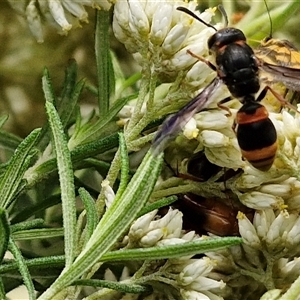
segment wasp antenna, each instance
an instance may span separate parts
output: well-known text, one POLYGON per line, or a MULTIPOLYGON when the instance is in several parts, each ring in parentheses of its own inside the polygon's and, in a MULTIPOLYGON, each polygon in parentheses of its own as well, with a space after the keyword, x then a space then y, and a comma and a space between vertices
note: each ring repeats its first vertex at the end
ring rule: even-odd
POLYGON ((264 3, 266 7, 270 23, 270 33, 268 37, 264 39, 266 40, 264 41, 267 41, 271 39, 272 39, 273 30, 273 26, 272 19, 270 13, 269 6, 268 8, 267 2, 268 1, 264 0, 264 3))
POLYGON ((200 22, 208 27, 212 28, 216 31, 218 30, 212 25, 206 22, 200 18, 198 16, 188 9, 184 7, 177 7, 176 9, 180 11, 184 12, 192 17, 196 19, 200 22))
POLYGON ((221 13, 225 21, 225 26, 223 27, 227 27, 229 22, 228 21, 228 17, 226 12, 223 6, 222 5, 218 5, 218 9, 221 13))

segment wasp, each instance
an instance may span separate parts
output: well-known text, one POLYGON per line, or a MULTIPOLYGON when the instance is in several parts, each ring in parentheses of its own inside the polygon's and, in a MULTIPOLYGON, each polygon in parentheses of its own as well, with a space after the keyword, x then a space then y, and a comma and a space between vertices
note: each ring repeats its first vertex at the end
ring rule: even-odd
MULTIPOLYGON (((244 213, 251 222, 254 216, 254 210, 241 204, 235 195, 225 187, 225 191, 226 199, 222 199, 214 196, 210 197, 204 197, 191 193, 178 195, 178 200, 172 205, 183 213, 183 228, 186 230, 193 230, 200 234, 207 234, 208 232, 219 236, 240 236, 237 217, 238 212, 240 211, 244 213)), ((182 177, 203 182, 210 180, 219 174, 223 168, 210 162, 205 155, 203 150, 192 155, 187 162, 187 174, 180 174, 182 177)), ((241 170, 235 171, 228 168, 215 182, 224 182, 236 175, 241 170)))
MULTIPOLYGON (((154 139, 153 146, 155 152, 158 149, 163 149, 168 141, 173 135, 177 135, 182 128, 191 118, 196 113, 207 107, 210 103, 210 98, 219 86, 224 82, 233 97, 239 99, 243 105, 237 113, 235 130, 238 142, 243 157, 254 167, 262 171, 266 171, 270 169, 274 161, 277 150, 277 133, 274 125, 270 119, 268 111, 260 102, 265 96, 268 90, 280 101, 286 105, 285 99, 279 94, 267 85, 264 87, 256 98, 256 94, 261 90, 260 77, 260 71, 271 73, 275 81, 283 82, 288 88, 295 89, 300 88, 300 70, 298 69, 274 64, 262 60, 257 57, 252 49, 247 43, 245 35, 241 30, 231 27, 227 27, 228 23, 225 11, 221 9, 222 14, 226 17, 226 24, 225 28, 218 30, 213 26, 205 22, 187 8, 179 7, 177 9, 191 16, 207 26, 212 28, 217 32, 208 39, 208 48, 215 58, 215 65, 212 63, 188 51, 189 54, 206 64, 218 74, 205 89, 194 98, 176 114, 165 120, 161 128, 154 139)), ((225 108, 221 104, 229 100, 226 98, 219 103, 220 108, 225 108)))
POLYGON ((234 200, 235 196, 232 193, 228 194, 227 204, 224 200, 226 199, 220 199, 216 197, 206 198, 190 193, 179 197, 179 209, 182 211, 183 215, 184 228, 194 230, 199 234, 212 233, 219 236, 240 236, 237 217, 239 211, 244 213, 252 223, 254 215, 254 210, 247 207, 240 203, 238 199, 234 200))

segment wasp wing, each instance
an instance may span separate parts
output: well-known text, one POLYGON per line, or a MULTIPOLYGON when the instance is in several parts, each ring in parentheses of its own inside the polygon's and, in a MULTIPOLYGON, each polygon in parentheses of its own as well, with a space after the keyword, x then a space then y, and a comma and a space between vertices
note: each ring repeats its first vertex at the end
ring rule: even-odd
POLYGON ((300 69, 300 53, 296 47, 288 40, 282 40, 270 38, 265 39, 255 51, 255 55, 261 60, 265 62, 270 64, 288 67, 293 68, 300 69))
POLYGON ((272 79, 268 76, 267 75, 265 79, 263 75, 261 79, 267 83, 274 82, 281 82, 288 88, 294 91, 300 91, 300 69, 287 67, 285 66, 275 65, 267 63, 268 62, 261 61, 260 63, 260 67, 263 71, 271 74, 272 75, 272 79))
POLYGON ((185 125, 193 116, 196 113, 207 107, 210 103, 209 99, 210 99, 214 92, 221 83, 223 81, 218 77, 217 77, 201 92, 179 111, 175 114, 167 118, 163 123, 161 127, 157 133, 153 141, 152 148, 154 154, 157 154, 163 151, 167 145, 167 143, 175 137, 182 129, 185 125))

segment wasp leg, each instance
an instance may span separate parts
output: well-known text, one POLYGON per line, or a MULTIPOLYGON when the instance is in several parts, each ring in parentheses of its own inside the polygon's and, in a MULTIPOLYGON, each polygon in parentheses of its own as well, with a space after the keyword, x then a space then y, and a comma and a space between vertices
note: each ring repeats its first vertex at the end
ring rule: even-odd
POLYGON ((202 57, 195 54, 189 50, 187 50, 187 53, 191 55, 193 57, 206 64, 213 70, 217 72, 217 69, 215 65, 214 65, 209 61, 202 57))
POLYGON ((298 113, 300 113, 295 106, 288 102, 283 96, 278 93, 273 89, 269 86, 266 86, 265 89, 270 91, 276 98, 281 104, 282 106, 287 107, 294 111, 298 113))
POLYGON ((227 113, 226 116, 228 117, 232 116, 232 114, 230 110, 227 106, 223 105, 222 104, 227 102, 233 99, 230 95, 229 97, 227 97, 224 99, 218 102, 217 105, 219 108, 224 110, 228 112, 227 113))

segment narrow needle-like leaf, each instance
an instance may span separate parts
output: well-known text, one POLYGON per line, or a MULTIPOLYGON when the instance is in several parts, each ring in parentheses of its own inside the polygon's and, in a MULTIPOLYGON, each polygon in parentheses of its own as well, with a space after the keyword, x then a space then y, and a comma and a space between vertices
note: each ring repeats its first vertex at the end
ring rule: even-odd
POLYGON ((34 286, 29 272, 28 268, 22 255, 19 249, 15 243, 13 239, 9 238, 9 249, 10 251, 13 255, 18 265, 19 270, 23 278, 24 283, 28 291, 29 295, 29 299, 32 300, 36 299, 35 294, 34 286))
POLYGON ((21 183, 22 178, 30 163, 32 157, 35 153, 31 153, 32 149, 36 143, 40 130, 41 129, 34 129, 18 147, 9 162, 9 164, 5 172, 2 176, 0 180, 0 207, 4 208, 8 206, 18 190, 18 188, 21 183))
POLYGON ((48 115, 50 126, 52 131, 56 155, 61 191, 62 206, 63 212, 63 219, 65 234, 65 246, 66 264, 66 268, 70 267, 74 259, 76 250, 76 218, 75 195, 75 190, 73 172, 70 152, 67 146, 67 143, 63 128, 58 115, 52 103, 46 101, 46 110, 48 115))
POLYGON ((97 262, 106 251, 108 251, 134 220, 141 209, 148 200, 153 189, 160 171, 162 160, 162 155, 154 156, 148 152, 140 166, 128 185, 121 197, 116 197, 112 204, 103 216, 89 241, 83 250, 69 269, 64 272, 43 295, 42 294, 39 300, 52 299, 58 292, 69 285, 97 262))

